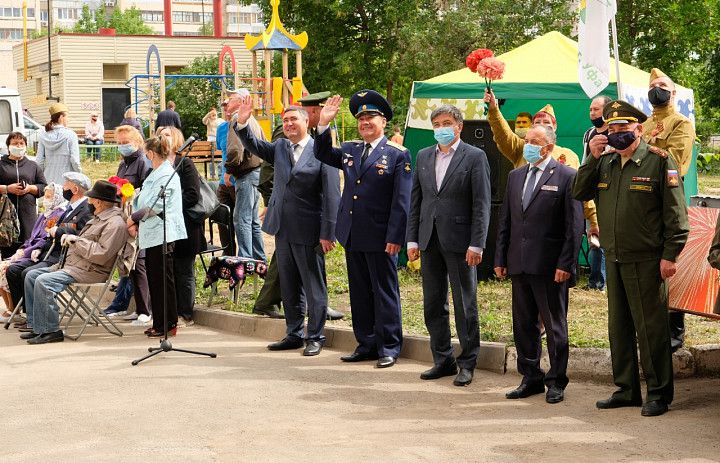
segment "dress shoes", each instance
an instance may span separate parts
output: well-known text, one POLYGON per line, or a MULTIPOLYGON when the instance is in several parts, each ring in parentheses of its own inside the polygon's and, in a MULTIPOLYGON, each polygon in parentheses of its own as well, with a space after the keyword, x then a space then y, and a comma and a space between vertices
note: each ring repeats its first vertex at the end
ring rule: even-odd
POLYGON ((31 331, 29 332, 22 332, 24 333, 20 335, 20 339, 28 340, 33 338, 39 336, 38 334, 31 331))
POLYGON ((435 365, 431 368, 420 374, 420 378, 423 380, 431 380, 438 379, 442 377, 451 376, 456 375, 458 371, 456 362, 439 365, 435 365))
POLYGON ((629 401, 612 396, 609 398, 604 400, 600 400, 596 402, 596 407, 599 409, 612 409, 626 407, 638 407, 642 405, 642 401, 640 399, 636 400, 631 400, 629 401))
POLYGON ((304 356, 316 356, 321 352, 322 348, 322 343, 318 341, 307 341, 305 348, 302 354, 304 356))
POLYGON ((506 399, 517 399, 526 398, 538 394, 542 394, 545 390, 544 384, 540 383, 530 384, 526 383, 522 383, 519 387, 505 394, 506 399))
POLYGON ((546 403, 553 404, 561 402, 564 400, 564 389, 558 386, 554 385, 549 387, 546 393, 546 403))
POLYGON ((351 354, 340 357, 341 361, 346 362, 356 362, 367 361, 378 360, 378 354, 376 353, 362 352, 356 351, 351 354))
POLYGON ((272 307, 262 308, 254 307, 252 311, 253 314, 262 315, 266 316, 270 318, 279 319, 284 319, 285 317, 283 313, 278 310, 277 306, 270 306, 272 307))
POLYGON ((268 350, 274 351, 291 350, 301 348, 303 347, 303 340, 299 338, 286 337, 280 341, 273 343, 269 344, 267 347, 268 350))
POLYGON ((64 341, 64 335, 62 329, 54 332, 42 334, 36 337, 27 340, 28 344, 44 344, 49 343, 60 342, 64 341))
POLYGON ((27 325, 27 324, 23 327, 18 328, 18 331, 21 332, 32 332, 32 328, 28 326, 27 325))
POLYGON ((459 372, 453 382, 453 385, 461 387, 464 386, 468 386, 472 382, 473 376, 473 370, 465 368, 460 368, 459 372))
POLYGON ((655 400, 653 401, 649 401, 642 405, 641 414, 643 416, 660 416, 668 411, 668 405, 662 400, 655 400))
POLYGON ((388 356, 384 356, 378 358, 376 365, 377 368, 388 368, 393 366, 396 362, 396 358, 388 356))
POLYGON ((327 310, 327 320, 340 320, 344 318, 344 313, 341 312, 332 308, 328 307, 327 310))

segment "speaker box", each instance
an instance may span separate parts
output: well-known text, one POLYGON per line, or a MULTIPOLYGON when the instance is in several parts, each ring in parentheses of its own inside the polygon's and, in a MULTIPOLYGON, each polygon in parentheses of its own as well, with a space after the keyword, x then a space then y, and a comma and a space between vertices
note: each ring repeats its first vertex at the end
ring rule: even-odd
POLYGON ((486 244, 483 254, 483 261, 478 267, 478 280, 489 280, 494 274, 493 265, 497 235, 497 228, 500 208, 505 194, 508 175, 513 168, 512 163, 500 153, 493 139, 493 135, 488 120, 469 120, 464 122, 461 138, 464 142, 482 149, 486 154, 490 168, 491 198, 491 212, 486 244))

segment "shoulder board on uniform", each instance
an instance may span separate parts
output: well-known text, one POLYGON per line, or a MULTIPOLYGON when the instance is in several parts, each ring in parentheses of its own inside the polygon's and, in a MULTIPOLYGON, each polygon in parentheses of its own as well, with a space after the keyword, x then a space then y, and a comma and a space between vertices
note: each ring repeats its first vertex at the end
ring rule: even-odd
POLYGON ((408 149, 405 147, 395 142, 388 140, 386 144, 395 148, 401 151, 404 151, 408 149))
POLYGON ((648 145, 648 147, 649 151, 659 156, 659 157, 666 158, 670 155, 669 154, 668 152, 662 149, 652 145, 648 145))

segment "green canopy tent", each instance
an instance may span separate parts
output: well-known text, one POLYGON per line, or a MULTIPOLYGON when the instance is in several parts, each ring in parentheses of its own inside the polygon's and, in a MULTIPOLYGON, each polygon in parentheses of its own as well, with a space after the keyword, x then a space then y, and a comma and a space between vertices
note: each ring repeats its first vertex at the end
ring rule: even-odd
MULTIPOLYGON (((504 79, 491 83, 497 98, 504 100, 501 110, 506 119, 514 119, 516 114, 524 110, 533 114, 549 102, 554 106, 558 127, 558 144, 571 149, 582 157, 582 136, 590 125, 588 111, 590 100, 581 88, 578 79, 578 51, 576 42, 557 32, 550 32, 497 57, 506 64, 504 79)), ((409 106, 404 143, 414 156, 420 148, 435 144, 430 121, 430 112, 443 103, 455 104, 463 112, 466 120, 484 119, 484 79, 464 68, 423 81, 414 82, 409 106)), ((647 99, 649 73, 620 62, 620 70, 623 98, 650 115, 651 107, 647 99)), ((677 85, 676 104, 678 111, 694 120, 694 99, 692 90, 677 85)), ((697 172, 693 161, 685 179, 686 198, 697 193, 697 172)), ((617 82, 614 62, 611 62, 610 84, 601 94, 617 98, 617 82)))

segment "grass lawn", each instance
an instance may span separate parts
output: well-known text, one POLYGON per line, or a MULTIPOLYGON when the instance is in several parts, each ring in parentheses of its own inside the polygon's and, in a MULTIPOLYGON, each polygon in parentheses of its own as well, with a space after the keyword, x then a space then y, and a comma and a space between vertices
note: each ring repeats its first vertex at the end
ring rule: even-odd
MULTIPOLYGON (((605 295, 599 292, 580 289, 587 284, 587 274, 582 273, 577 288, 571 288, 568 317, 570 345, 577 347, 608 347, 607 330, 607 301, 605 295)), ((478 294, 481 340, 512 343, 511 290, 509 282, 490 281, 478 283, 478 294)), ((403 268, 399 273, 403 318, 403 327, 406 334, 427 334, 423 316, 422 292, 420 274, 403 268)), ((329 300, 332 307, 347 313, 346 319, 327 323, 351 326, 348 285, 343 248, 338 247, 327 256, 329 300)), ((720 343, 720 322, 688 314, 686 318, 687 331, 686 340, 688 345, 720 343)), ((221 293, 214 302, 234 311, 251 312, 255 296, 252 279, 241 289, 238 306, 233 305, 225 282, 220 282, 221 293)), ((117 163, 83 161, 83 168, 93 181, 107 178, 116 173, 117 163)), ((720 195, 720 176, 702 176, 698 181, 701 193, 720 195)), ((198 303, 206 305, 210 291, 201 288, 204 276, 198 259, 198 303)), ((274 245, 272 238, 265 236, 267 255, 271 255, 274 245)), ((257 285, 258 291, 263 281, 259 281, 257 285)))

